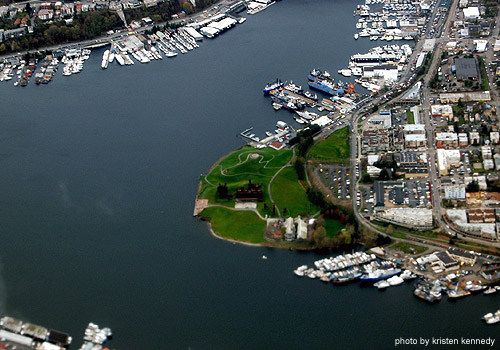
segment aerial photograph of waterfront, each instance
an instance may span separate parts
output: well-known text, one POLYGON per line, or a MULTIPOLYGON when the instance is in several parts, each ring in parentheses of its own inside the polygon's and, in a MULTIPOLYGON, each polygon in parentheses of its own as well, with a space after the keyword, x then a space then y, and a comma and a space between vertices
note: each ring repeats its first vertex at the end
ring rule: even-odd
POLYGON ((496 109, 500 107, 500 3, 489 0, 67 0, 0 0, 0 216, 2 241, 0 245, 0 349, 42 350, 235 349, 500 349, 500 124, 496 109))

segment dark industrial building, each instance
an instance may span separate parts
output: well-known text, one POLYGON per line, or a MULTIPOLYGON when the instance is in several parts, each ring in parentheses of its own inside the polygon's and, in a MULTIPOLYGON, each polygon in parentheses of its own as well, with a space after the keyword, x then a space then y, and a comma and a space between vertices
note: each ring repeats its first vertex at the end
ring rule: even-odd
POLYGON ((455 61, 456 76, 458 81, 471 80, 479 80, 479 72, 477 64, 475 58, 456 58, 455 61))

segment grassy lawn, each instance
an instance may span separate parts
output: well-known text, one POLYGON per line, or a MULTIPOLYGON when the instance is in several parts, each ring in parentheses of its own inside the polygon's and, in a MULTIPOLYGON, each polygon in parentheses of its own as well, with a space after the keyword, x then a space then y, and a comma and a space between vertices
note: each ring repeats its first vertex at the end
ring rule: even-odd
POLYGON ((403 242, 399 242, 391 246, 392 249, 401 251, 401 252, 409 254, 419 254, 424 252, 429 248, 423 246, 415 245, 409 243, 403 242))
POLYGON ((340 232, 345 226, 338 220, 331 219, 329 218, 325 218, 325 226, 327 233, 327 237, 331 238, 337 236, 340 232))
POLYGON ((407 110, 406 112, 407 120, 408 124, 415 124, 414 115, 414 114, 411 110, 407 110))
POLYGON ((225 199, 221 200, 217 198, 217 185, 226 183, 230 193, 234 193, 239 187, 247 185, 250 178, 254 184, 261 184, 264 194, 264 202, 258 203, 258 210, 263 214, 271 214, 270 210, 264 211, 263 206, 265 202, 271 208, 267 187, 272 176, 284 165, 289 162, 292 157, 292 151, 288 150, 282 150, 278 151, 268 148, 258 150, 248 146, 244 146, 228 155, 215 164, 206 179, 202 177, 199 193, 199 198, 208 199, 210 203, 218 204, 230 207, 234 207, 234 199, 229 200, 225 199))
POLYGON ((297 215, 308 214, 312 214, 318 211, 320 208, 309 202, 305 191, 298 181, 297 175, 293 167, 288 167, 283 169, 274 180, 271 186, 272 197, 282 214, 285 207, 287 211, 286 217, 291 216, 296 217, 297 215))
POLYGON ((235 211, 228 209, 217 207, 211 207, 206 209, 201 213, 201 217, 211 222, 212 228, 217 234, 225 238, 254 243, 260 243, 264 242, 263 234, 266 226, 265 221, 261 220, 254 212, 246 211, 235 211))
POLYGON ((350 154, 349 143, 349 128, 345 127, 334 132, 325 139, 319 142, 311 148, 308 157, 311 160, 315 160, 328 162, 335 163, 341 163, 346 162, 349 158, 350 154))

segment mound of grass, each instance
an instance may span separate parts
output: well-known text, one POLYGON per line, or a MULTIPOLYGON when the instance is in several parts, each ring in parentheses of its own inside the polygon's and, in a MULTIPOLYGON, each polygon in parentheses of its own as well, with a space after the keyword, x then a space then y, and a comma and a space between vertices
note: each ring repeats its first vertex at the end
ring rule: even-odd
POLYGON ((299 215, 312 214, 318 211, 320 208, 309 202, 306 192, 299 182, 295 169, 292 167, 286 167, 276 177, 271 185, 271 191, 273 199, 283 215, 283 208, 287 209, 286 217, 290 216, 295 217, 299 215))
POLYGON ((265 202, 271 207, 267 188, 268 184, 272 177, 279 169, 290 161, 292 157, 292 151, 288 150, 283 150, 277 151, 269 148, 261 149, 255 149, 248 146, 244 146, 225 157, 215 164, 206 178, 202 178, 199 192, 198 194, 199 198, 208 199, 210 203, 214 203, 230 207, 234 207, 234 198, 230 200, 217 198, 217 185, 222 184, 227 184, 230 193, 234 193, 239 188, 248 184, 250 178, 254 184, 261 184, 264 194, 264 202, 258 203, 258 209, 263 215, 270 212, 265 212, 263 208, 265 202))
POLYGON ((211 223, 213 230, 220 236, 225 238, 253 243, 260 243, 264 242, 263 234, 266 226, 266 222, 260 219, 254 212, 248 211, 236 211, 229 209, 218 207, 211 207, 204 209, 200 216, 211 223))
POLYGON ((319 142, 311 148, 308 155, 308 159, 333 163, 343 163, 349 160, 350 153, 349 140, 349 128, 345 127, 334 132, 325 139, 319 142))

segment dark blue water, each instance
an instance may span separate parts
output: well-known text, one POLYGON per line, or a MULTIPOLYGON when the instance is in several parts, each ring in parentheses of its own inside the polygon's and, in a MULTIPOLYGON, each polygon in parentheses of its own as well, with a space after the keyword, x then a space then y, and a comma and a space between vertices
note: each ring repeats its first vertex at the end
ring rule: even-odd
POLYGON ((235 135, 251 125, 258 131, 272 130, 277 120, 291 121, 286 111, 274 112, 261 91, 265 83, 279 77, 305 86, 308 70, 317 67, 333 72, 347 65, 350 54, 365 51, 373 42, 351 39, 354 32, 353 2, 345 0, 285 0, 256 15, 213 41, 206 40, 199 49, 171 60, 127 67, 112 66, 104 72, 100 67, 102 51, 94 51, 81 74, 69 77, 57 76, 50 85, 16 88, 10 83, 0 83, 0 209, 1 313, 69 332, 79 347, 86 324, 91 321, 114 329, 112 348, 123 350, 152 349, 392 349, 395 337, 468 336, 481 337, 498 336, 498 327, 488 327, 479 321, 482 315, 500 308, 499 296, 480 296, 429 306, 413 297, 410 284, 380 292, 355 285, 340 288, 292 275, 293 267, 319 259, 317 254, 236 245, 213 238, 204 224, 191 216, 200 173, 205 173, 217 159, 243 144, 235 135), (269 260, 259 259, 265 253, 269 260))

